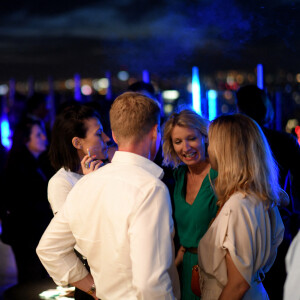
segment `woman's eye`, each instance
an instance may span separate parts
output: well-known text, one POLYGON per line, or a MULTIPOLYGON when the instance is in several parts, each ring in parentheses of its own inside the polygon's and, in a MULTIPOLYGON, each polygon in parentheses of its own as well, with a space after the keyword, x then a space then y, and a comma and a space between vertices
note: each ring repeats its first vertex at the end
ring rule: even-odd
POLYGON ((179 140, 175 140, 177 141, 172 142, 177 145, 181 143, 181 141, 179 140))
POLYGON ((189 137, 188 140, 192 141, 196 139, 196 137, 189 137))

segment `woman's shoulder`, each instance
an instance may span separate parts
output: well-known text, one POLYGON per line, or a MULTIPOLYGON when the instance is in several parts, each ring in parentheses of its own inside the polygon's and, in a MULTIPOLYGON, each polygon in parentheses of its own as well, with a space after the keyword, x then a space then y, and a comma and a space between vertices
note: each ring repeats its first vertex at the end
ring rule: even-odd
POLYGON ((82 175, 72 172, 63 168, 61 168, 50 178, 49 183, 50 184, 55 183, 53 182, 57 183, 62 181, 66 181, 70 183, 74 183, 72 182, 77 181, 82 177, 82 175))
POLYGON ((258 200, 253 197, 241 192, 237 192, 233 194, 232 194, 229 199, 225 202, 224 207, 224 208, 229 209, 234 211, 245 210, 245 209, 248 210, 256 206, 259 202, 258 200))

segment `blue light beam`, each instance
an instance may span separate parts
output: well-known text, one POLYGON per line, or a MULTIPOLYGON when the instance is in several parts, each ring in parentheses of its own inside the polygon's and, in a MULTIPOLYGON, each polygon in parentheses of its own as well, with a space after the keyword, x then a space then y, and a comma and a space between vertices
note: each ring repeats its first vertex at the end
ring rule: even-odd
POLYGON ((7 119, 8 118, 2 117, 1 122, 1 142, 4 147, 8 150, 10 150, 12 143, 10 139, 10 128, 9 123, 7 119))
POLYGON ((263 78, 263 66, 262 64, 258 64, 257 67, 257 87, 263 90, 264 89, 263 78))
POLYGON ((194 111, 200 115, 202 115, 201 112, 201 89, 200 85, 199 72, 197 67, 193 67, 192 70, 192 95, 193 107, 194 111))
POLYGON ((148 70, 143 70, 142 77, 143 77, 143 81, 146 83, 150 83, 150 75, 148 70))
POLYGON ((217 91, 213 90, 209 90, 207 93, 208 103, 208 109, 209 121, 211 121, 215 119, 217 115, 217 91))

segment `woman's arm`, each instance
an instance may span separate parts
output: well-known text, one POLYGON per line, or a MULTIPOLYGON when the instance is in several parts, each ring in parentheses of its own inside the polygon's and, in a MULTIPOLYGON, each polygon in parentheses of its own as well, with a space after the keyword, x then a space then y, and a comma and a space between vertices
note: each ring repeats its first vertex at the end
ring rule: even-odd
POLYGON ((229 252, 227 252, 226 257, 225 256, 226 260, 227 271, 228 281, 221 294, 219 298, 219 300, 228 300, 226 299, 237 300, 242 299, 243 296, 250 287, 248 283, 243 277, 234 264, 229 252))
POLYGON ((183 261, 183 257, 185 252, 185 248, 182 246, 181 245, 178 251, 175 259, 175 264, 177 268, 183 261))

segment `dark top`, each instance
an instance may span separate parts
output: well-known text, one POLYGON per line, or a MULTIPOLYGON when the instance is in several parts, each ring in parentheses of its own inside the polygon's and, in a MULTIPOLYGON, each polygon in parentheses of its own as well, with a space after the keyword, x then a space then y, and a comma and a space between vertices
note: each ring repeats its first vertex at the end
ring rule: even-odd
POLYGON ((282 132, 262 127, 262 129, 266 137, 275 158, 278 164, 279 170, 279 181, 282 188, 286 190, 292 199, 291 205, 291 209, 294 210, 300 211, 300 147, 295 137, 292 135, 285 132, 282 132), (290 172, 290 177, 288 176, 290 172), (290 178, 290 182, 288 179, 290 178))
POLYGON ((53 216, 47 197, 47 186, 49 178, 54 174, 54 171, 43 157, 36 159, 28 150, 25 146, 16 152, 10 154, 8 160, 6 168, 3 174, 1 186, 2 193, 1 198, 1 212, 0 217, 2 221, 2 241, 9 244, 24 243, 29 244, 35 247, 53 216))

